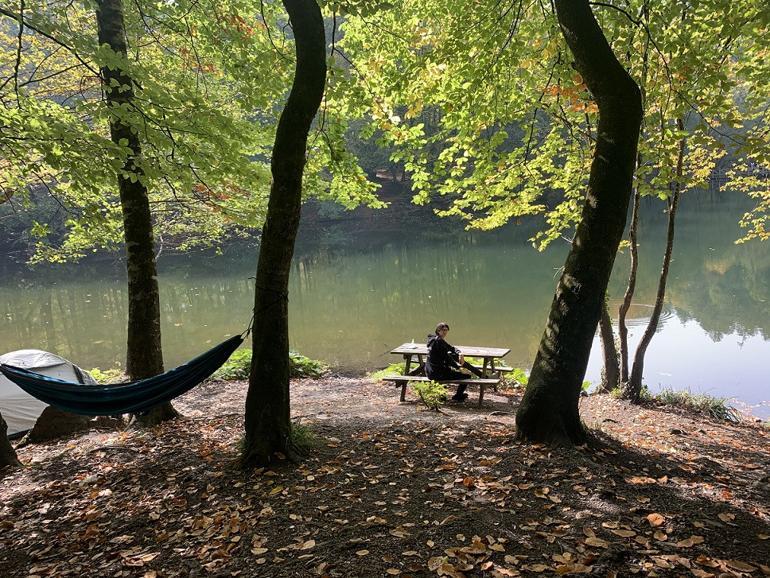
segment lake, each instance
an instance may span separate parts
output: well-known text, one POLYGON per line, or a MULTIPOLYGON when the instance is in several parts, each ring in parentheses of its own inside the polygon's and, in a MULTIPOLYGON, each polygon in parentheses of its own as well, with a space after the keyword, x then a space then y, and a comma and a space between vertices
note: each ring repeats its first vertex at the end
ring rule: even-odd
MULTIPOLYGON (((533 362, 560 269, 569 247, 561 240, 541 254, 526 241, 534 231, 532 222, 491 232, 466 232, 447 222, 428 220, 418 226, 407 225, 374 232, 306 231, 297 249, 290 286, 291 347, 308 356, 322 359, 345 371, 359 371, 382 367, 397 360, 387 352, 404 341, 422 341, 439 320, 451 325, 450 343, 511 348, 507 363, 527 368, 533 362)), ((645 359, 645 381, 652 390, 669 387, 737 399, 736 404, 763 418, 770 417, 767 368, 770 357, 770 246, 761 243, 733 244, 740 233, 736 222, 748 205, 738 196, 703 193, 683 197, 663 319, 645 359)), ((112 263, 5 270, 0 285, 0 353, 23 348, 38 348, 57 353, 87 369, 115 367, 125 361, 126 277, 119 262, 112 263)), ((251 315, 256 249, 238 247, 227 250, 223 256, 201 255, 161 258, 160 269, 164 355, 168 368, 179 364, 228 336, 243 331, 251 315)), ((662 259, 666 222, 661 203, 646 203, 641 218, 639 283, 630 322, 632 345, 640 337, 653 302, 662 259)), ((611 307, 614 315, 626 284, 629 256, 619 254, 610 287, 611 307)), ((601 369, 601 349, 596 341, 586 378, 597 383, 601 369)))

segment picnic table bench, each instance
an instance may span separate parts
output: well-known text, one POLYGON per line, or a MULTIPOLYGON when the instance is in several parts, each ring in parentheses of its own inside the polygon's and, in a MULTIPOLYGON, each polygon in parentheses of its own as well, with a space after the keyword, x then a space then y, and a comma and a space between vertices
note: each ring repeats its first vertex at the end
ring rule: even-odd
MULTIPOLYGON (((491 386, 496 390, 503 372, 511 372, 513 368, 496 365, 496 361, 508 354, 511 349, 470 346, 455 346, 466 358, 470 357, 483 358, 482 366, 474 365, 483 372, 484 378, 439 381, 439 383, 474 385, 479 385, 479 397, 478 406, 482 405, 485 390, 486 386, 491 386)), ((397 386, 401 385, 400 401, 405 401, 406 386, 411 382, 420 381, 429 381, 424 372, 425 358, 429 352, 426 344, 405 343, 393 349, 390 353, 403 356, 405 364, 404 375, 385 376, 382 380, 392 382, 397 386), (417 365, 412 369, 412 363, 416 356, 417 365)))

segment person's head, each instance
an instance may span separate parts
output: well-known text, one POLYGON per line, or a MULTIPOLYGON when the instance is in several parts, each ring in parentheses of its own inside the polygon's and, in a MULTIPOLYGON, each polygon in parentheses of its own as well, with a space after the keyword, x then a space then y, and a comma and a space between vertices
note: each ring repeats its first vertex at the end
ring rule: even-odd
POLYGON ((449 330, 449 325, 445 322, 441 322, 439 323, 438 323, 435 330, 435 334, 443 339, 445 337, 449 330))

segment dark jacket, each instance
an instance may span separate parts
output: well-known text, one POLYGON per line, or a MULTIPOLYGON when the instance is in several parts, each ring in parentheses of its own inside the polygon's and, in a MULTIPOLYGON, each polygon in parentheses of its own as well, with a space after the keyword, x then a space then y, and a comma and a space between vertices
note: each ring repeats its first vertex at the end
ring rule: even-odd
POLYGON ((460 367, 459 362, 459 351, 443 339, 434 334, 430 334, 427 341, 428 355, 426 362, 425 370, 428 377, 435 379, 441 379, 441 376, 449 374, 460 367))

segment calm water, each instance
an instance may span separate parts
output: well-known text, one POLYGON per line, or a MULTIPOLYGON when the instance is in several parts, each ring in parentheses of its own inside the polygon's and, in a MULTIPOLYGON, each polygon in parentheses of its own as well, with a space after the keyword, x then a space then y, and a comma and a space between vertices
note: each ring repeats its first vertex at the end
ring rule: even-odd
MULTIPOLYGON (((318 239, 306 241, 298 248, 290 288, 291 342, 294 349, 348 370, 376 368, 396 360, 386 352, 403 341, 421 341, 439 319, 451 324, 451 343, 510 347, 509 364, 527 367, 532 363, 547 315, 557 276, 568 247, 563 242, 540 254, 526 242, 531 232, 515 227, 491 233, 457 233, 440 223, 427 230, 406 230, 328 243, 318 239)), ((679 222, 664 319, 646 357, 645 382, 653 389, 668 386, 733 398, 759 416, 770 417, 766 372, 770 349, 770 247, 765 244, 733 245, 738 234, 737 219, 744 208, 726 199, 716 203, 694 197, 685 201, 679 222)), ((0 351, 35 347, 60 354, 85 368, 119 366, 125 355, 126 291, 121 264, 10 272, 0 281, 0 351)), ((228 336, 243 331, 251 313, 255 250, 239 251, 236 256, 164 259, 160 271, 165 361, 170 368, 228 336)), ((642 222, 640 281, 631 323, 632 342, 639 338, 654 298, 666 223, 658 204, 647 207, 642 222)), ((619 255, 610 290, 612 298, 622 296, 629 255, 619 255)), ((599 346, 596 342, 586 379, 598 382, 601 365, 599 346)))

